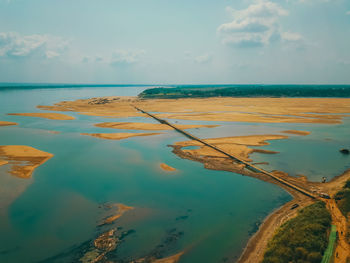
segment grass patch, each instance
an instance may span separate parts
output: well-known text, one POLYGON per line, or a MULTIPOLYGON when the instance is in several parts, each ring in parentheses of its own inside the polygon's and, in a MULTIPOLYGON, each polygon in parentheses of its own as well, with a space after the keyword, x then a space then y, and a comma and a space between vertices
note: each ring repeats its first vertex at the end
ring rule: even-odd
POLYGON ((345 184, 343 188, 343 189, 336 193, 334 197, 336 201, 338 207, 346 218, 347 216, 350 211, 350 180, 348 180, 345 184))
POLYGON ((350 228, 348 220, 349 220, 350 206, 350 180, 348 180, 345 184, 342 190, 341 190, 335 194, 334 198, 336 201, 338 207, 347 220, 347 229, 345 234, 346 236, 347 242, 350 243, 350 228))
POLYGON ((313 204, 300 210, 298 216, 288 221, 279 228, 273 238, 269 243, 262 262, 265 263, 318 263, 322 261, 322 256, 328 244, 328 234, 331 224, 331 216, 326 207, 325 203, 320 201, 313 204))

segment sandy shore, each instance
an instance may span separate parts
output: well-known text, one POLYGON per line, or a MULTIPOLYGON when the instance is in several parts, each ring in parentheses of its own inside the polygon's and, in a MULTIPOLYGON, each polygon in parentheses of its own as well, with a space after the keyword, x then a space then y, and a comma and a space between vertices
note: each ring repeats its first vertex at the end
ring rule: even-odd
POLYGON ((274 123, 319 123, 332 124, 341 123, 344 113, 350 113, 350 99, 330 98, 224 98, 218 97, 214 98, 162 99, 142 100, 135 97, 105 97, 71 101, 64 101, 51 106, 39 106, 37 107, 44 110, 59 111, 72 111, 87 115, 110 117, 124 117, 145 116, 133 107, 136 106, 150 112, 159 112, 157 116, 163 118, 206 121, 224 121, 247 122, 274 123))
POLYGON ((258 263, 262 260, 269 241, 275 233, 276 229, 289 220, 296 216, 299 209, 303 208, 313 203, 313 201, 295 192, 293 195, 293 200, 284 205, 276 210, 268 216, 260 226, 259 229, 250 239, 237 263, 258 263), (298 209, 291 209, 294 204, 299 204, 298 209))
POLYGON ((162 133, 81 133, 81 135, 85 135, 94 137, 102 139, 115 140, 120 140, 133 137, 143 136, 147 136, 158 135, 162 133))
POLYGON ((165 171, 176 171, 176 168, 170 166, 164 163, 161 163, 160 166, 161 169, 165 171))
POLYGON ((9 126, 18 125, 18 124, 14 122, 0 121, 0 126, 9 126))
POLYGON ((48 160, 54 156, 49 153, 41 151, 31 147, 27 146, 20 146, 16 145, 12 146, 0 146, 0 158, 8 162, 12 166, 10 172, 14 176, 22 178, 30 178, 34 170, 48 160))
POLYGON ((18 116, 22 116, 35 117, 48 119, 53 120, 74 120, 75 118, 71 116, 65 114, 57 113, 10 113, 7 115, 18 116))
MULTIPOLYGON (((121 129, 136 130, 173 130, 168 125, 156 123, 147 123, 117 122, 107 122, 103 123, 95 124, 96 127, 107 128, 121 129)), ((207 128, 211 128, 218 127, 218 125, 177 125, 179 128, 184 129, 203 128, 203 127, 207 128)))

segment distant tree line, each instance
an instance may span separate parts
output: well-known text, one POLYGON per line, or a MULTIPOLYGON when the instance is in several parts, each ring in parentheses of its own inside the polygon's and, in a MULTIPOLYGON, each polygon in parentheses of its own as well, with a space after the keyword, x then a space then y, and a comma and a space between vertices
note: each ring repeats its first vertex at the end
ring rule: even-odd
POLYGON ((195 98, 206 97, 350 97, 350 85, 238 85, 240 86, 216 87, 211 86, 207 87, 191 86, 183 86, 171 88, 160 87, 148 89, 139 94, 139 98, 180 98, 191 97, 195 98))

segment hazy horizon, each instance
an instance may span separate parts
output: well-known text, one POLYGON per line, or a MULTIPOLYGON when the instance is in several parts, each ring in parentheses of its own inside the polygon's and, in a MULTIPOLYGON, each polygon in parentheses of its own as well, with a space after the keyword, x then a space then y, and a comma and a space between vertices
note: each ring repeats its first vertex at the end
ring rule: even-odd
POLYGON ((350 84, 350 2, 345 0, 254 0, 224 1, 206 0, 201 2, 190 0, 169 1, 151 0, 147 1, 133 0, 125 2, 120 0, 86 1, 0 0, 0 82, 55 83, 88 83, 149 84, 170 83, 174 85, 186 83, 195 84, 217 84, 221 83, 250 84, 278 84, 282 83, 305 84, 350 84))

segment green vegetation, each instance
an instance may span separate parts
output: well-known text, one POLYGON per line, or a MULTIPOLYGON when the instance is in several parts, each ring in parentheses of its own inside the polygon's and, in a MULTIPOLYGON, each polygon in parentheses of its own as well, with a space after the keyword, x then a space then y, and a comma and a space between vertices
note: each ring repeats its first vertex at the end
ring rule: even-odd
MULTIPOLYGON (((335 194, 334 198, 336 201, 338 207, 342 213, 347 219, 349 218, 350 208, 350 180, 348 180, 345 184, 342 190, 341 190, 335 194)), ((350 227, 348 222, 347 226, 347 230, 345 234, 346 236, 347 242, 350 243, 350 227)))
POLYGON ((331 216, 326 207, 325 203, 320 201, 300 210, 297 217, 290 220, 281 226, 270 242, 264 256, 263 263, 320 263, 322 259, 322 256, 328 245, 328 234, 331 224, 331 216))
POLYGON ((350 211, 350 188, 348 187, 346 187, 335 194, 334 198, 336 201, 337 205, 344 216, 347 217, 347 216, 350 211))
POLYGON ((332 258, 334 250, 336 244, 337 236, 336 226, 334 225, 332 225, 331 230, 329 237, 329 243, 327 248, 325 252, 324 253, 323 258, 321 262, 322 263, 330 263, 332 260, 332 258))
POLYGON ((144 91, 138 96, 141 98, 170 98, 168 99, 191 97, 195 98, 206 97, 215 97, 219 96, 224 97, 350 97, 350 85, 229 85, 223 86, 217 85, 215 86, 188 86, 166 87, 152 88, 144 91))

